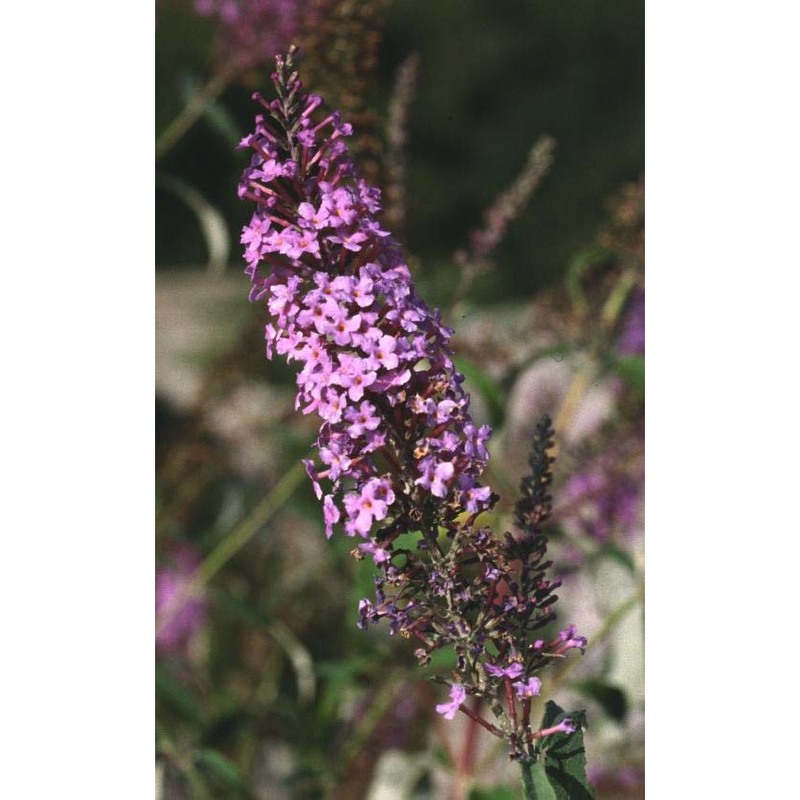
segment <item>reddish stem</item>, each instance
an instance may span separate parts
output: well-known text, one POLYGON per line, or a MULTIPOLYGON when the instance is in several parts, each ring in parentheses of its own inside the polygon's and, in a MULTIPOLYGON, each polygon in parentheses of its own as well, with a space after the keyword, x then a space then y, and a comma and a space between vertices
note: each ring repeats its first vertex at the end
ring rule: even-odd
POLYGON ((504 733, 498 728, 479 716, 465 705, 463 703, 459 708, 460 711, 464 713, 495 736, 502 739, 505 738, 504 733))
POLYGON ((505 676, 504 681, 507 704, 516 731, 518 725, 517 718, 517 714, 515 701, 510 677, 505 676))
POLYGON ((523 725, 528 730, 530 726, 531 702, 531 698, 525 698, 522 703, 523 713, 522 717, 523 725))
POLYGON ((481 699, 475 697, 473 712, 477 715, 471 718, 467 728, 460 756, 456 768, 456 779, 452 788, 452 800, 460 800, 464 794, 464 787, 468 784, 468 780, 474 772, 475 754, 479 731, 477 713, 480 709, 481 699))

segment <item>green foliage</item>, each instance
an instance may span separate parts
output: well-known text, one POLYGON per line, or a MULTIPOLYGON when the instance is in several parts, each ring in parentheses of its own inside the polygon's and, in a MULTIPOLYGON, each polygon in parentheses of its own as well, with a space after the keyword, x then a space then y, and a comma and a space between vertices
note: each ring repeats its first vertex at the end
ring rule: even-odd
POLYGON ((529 765, 523 765, 523 784, 526 794, 526 800, 558 800, 556 792, 551 783, 544 764, 537 762, 529 765))
POLYGON ((247 788, 237 768, 231 761, 216 750, 208 749, 202 749, 195 753, 193 763, 203 775, 219 782, 224 786, 239 790, 239 796, 244 797, 248 796, 247 788))
POLYGON ((634 560, 629 552, 612 542, 607 542, 597 552, 596 556, 602 558, 606 558, 620 565, 632 575, 636 574, 636 566, 634 560))
POLYGON ((583 732, 585 725, 585 717, 584 712, 565 713, 554 701, 547 701, 541 728, 547 728, 555 726, 565 718, 569 717, 578 728, 573 734, 556 734, 546 739, 543 746, 544 754, 544 765, 547 780, 554 791, 555 800, 595 800, 595 794, 586 774, 586 761, 583 732))
POLYGON ((488 788, 473 789, 470 793, 469 800, 518 800, 519 795, 518 791, 507 786, 501 785, 488 788))
POLYGON ((628 704, 626 695, 619 687, 613 686, 601 680, 586 680, 575 683, 573 687, 584 695, 596 701, 611 718, 620 723, 624 722, 628 711, 628 704))
MULTIPOLYGON (((240 128, 228 109, 216 99, 211 99, 203 103, 203 116, 213 130, 219 134, 230 149, 236 148, 241 138, 240 128)), ((182 88, 184 106, 196 102, 201 88, 201 81, 195 75, 188 75, 185 79, 182 88)))
POLYGON ((155 677, 156 698, 158 703, 163 704, 164 709, 174 714, 181 720, 196 725, 203 726, 206 721, 206 715, 197 697, 170 674, 169 668, 162 664, 156 664, 155 677))
POLYGON ((454 361, 457 369, 464 375, 468 388, 477 390, 487 405, 490 416, 490 423, 494 428, 502 425, 505 415, 505 404, 506 400, 505 393, 495 380, 490 377, 487 373, 478 366, 467 359, 456 357, 454 361))
POLYGON ((645 361, 643 357, 639 356, 632 356, 613 360, 610 365, 611 369, 625 379, 640 397, 644 397, 645 381, 645 361))
POLYGON ((317 711, 321 718, 329 722, 333 721, 339 710, 342 698, 346 696, 349 690, 357 684, 358 678, 367 672, 373 660, 366 657, 351 657, 346 659, 339 659, 322 662, 317 665, 317 675, 323 680, 323 687, 318 702, 317 711))
POLYGON ((570 259, 567 269, 565 279, 566 287, 576 313, 580 315, 586 314, 589 309, 587 296, 583 284, 585 274, 589 268, 601 262, 613 260, 613 252, 604 247, 593 247, 580 252, 570 259))

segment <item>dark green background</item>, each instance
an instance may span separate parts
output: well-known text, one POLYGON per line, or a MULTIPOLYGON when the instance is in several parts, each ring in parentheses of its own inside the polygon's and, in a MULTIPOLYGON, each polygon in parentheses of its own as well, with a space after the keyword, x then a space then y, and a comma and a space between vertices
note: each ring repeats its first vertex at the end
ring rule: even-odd
MULTIPOLYGON (((623 182, 638 179, 644 168, 644 7, 635 0, 572 0, 568 3, 515 0, 394 0, 389 10, 380 55, 378 108, 383 111, 397 66, 411 50, 422 54, 422 72, 411 117, 408 162, 409 217, 406 243, 410 253, 422 260, 422 278, 434 295, 451 280, 453 250, 465 243, 468 231, 480 223, 483 210, 518 174, 534 141, 545 132, 557 138, 556 163, 523 215, 513 224, 498 254, 498 269, 473 290, 473 298, 485 303, 530 294, 563 273, 570 256, 591 242, 606 217, 605 201, 623 182)), ((245 156, 203 119, 159 165, 159 170, 193 185, 226 216, 233 241, 231 269, 240 267, 239 229, 250 213, 236 197, 236 184, 245 156)), ((214 33, 211 21, 194 16, 188 1, 161 5, 157 28, 157 129, 161 130, 180 107, 181 93, 192 79, 200 83, 209 73, 209 53, 214 33)), ((191 212, 165 191, 157 192, 156 257, 158 268, 193 267, 204 262, 206 248, 191 212)), ((241 136, 251 129, 254 110, 247 88, 232 85, 220 99, 241 136)), ((268 69, 264 69, 264 92, 269 92, 268 69)))

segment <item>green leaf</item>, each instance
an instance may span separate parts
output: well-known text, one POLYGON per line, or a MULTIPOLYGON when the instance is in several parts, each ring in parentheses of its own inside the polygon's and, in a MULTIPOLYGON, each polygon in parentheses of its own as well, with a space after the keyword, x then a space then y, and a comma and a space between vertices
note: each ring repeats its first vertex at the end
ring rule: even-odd
POLYGON ((441 746, 436 746, 433 752, 433 763, 449 771, 453 771, 454 767, 447 749, 441 746))
POLYGON ((595 794, 586 774, 586 760, 582 729, 585 727, 585 712, 581 711, 566 714, 554 701, 547 701, 541 728, 553 727, 568 716, 578 728, 573 734, 556 734, 543 740, 543 747, 545 751, 544 767, 550 784, 554 789, 556 800, 595 800, 595 794))
POLYGON ((587 680, 573 684, 575 688, 584 695, 596 701, 611 718, 618 722, 623 722, 627 714, 628 709, 627 698, 624 692, 619 688, 599 680, 587 680))
POLYGON ((230 237, 224 216, 217 207, 212 204, 193 186, 175 177, 159 173, 156 179, 156 184, 170 191, 181 199, 194 214, 196 218, 208 250, 208 267, 219 274, 224 270, 230 251, 230 237))
MULTIPOLYGON (((241 136, 238 126, 230 112, 216 99, 211 98, 206 100, 203 109, 203 115, 212 128, 222 137, 226 144, 234 148, 239 143, 241 136)), ((193 76, 187 76, 182 88, 183 100, 186 105, 194 103, 201 89, 201 83, 193 76)))
POLYGON ((197 768, 204 773, 219 780, 229 786, 239 789, 244 789, 245 785, 237 767, 228 759, 216 750, 208 749, 198 750, 194 757, 194 763, 197 768))
POLYGON ((496 381, 474 364, 462 358, 455 358, 456 369, 463 374, 468 384, 479 392, 487 405, 492 426, 497 427, 501 426, 504 418, 505 410, 505 393, 496 381))
POLYGON ((613 252, 606 248, 598 247, 580 252, 572 258, 568 266, 566 277, 567 289, 576 312, 583 314, 588 311, 588 303, 583 288, 582 281, 587 268, 601 261, 607 261, 613 258, 613 252))
POLYGON ((431 661, 427 671, 438 674, 446 674, 454 669, 457 663, 457 658, 455 652, 449 647, 442 647, 431 652, 431 661))
POLYGON ((376 571, 375 566, 371 559, 363 559, 365 560, 356 562, 353 578, 351 585, 349 596, 349 608, 356 609, 360 600, 366 597, 373 597, 375 592, 375 580, 376 571))
POLYGON ((628 382, 634 390, 641 394, 645 392, 645 359, 641 356, 632 356, 630 357, 620 358, 616 359, 611 363, 610 368, 628 382))
POLYGON ((627 551, 612 542, 609 542, 601 547, 597 552, 597 556, 611 559, 626 569, 631 575, 635 575, 636 571, 636 566, 632 555, 627 551))
POLYGON ((394 550, 405 549, 413 551, 417 551, 417 544, 422 537, 422 533, 418 530, 406 532, 396 537, 393 544, 394 550))
POLYGON ((525 800, 558 800, 558 797, 548 777, 545 766, 542 762, 535 762, 528 760, 520 762, 522 773, 522 779, 523 793, 525 800))
POLYGON ((156 698, 183 719, 201 726, 205 724, 205 713, 195 695, 182 685, 161 665, 156 665, 156 698))
POLYGON ((338 715, 343 698, 347 696, 347 689, 356 684, 359 677, 368 671, 372 661, 364 657, 353 656, 347 659, 326 661, 317 664, 317 673, 322 682, 322 691, 315 711, 323 721, 333 721, 338 715))
POLYGON ((536 362, 542 362, 547 358, 551 359, 554 363, 561 363, 565 357, 569 356, 574 350, 573 346, 567 343, 561 343, 539 351, 535 358, 536 362))
POLYGON ((469 800, 518 800, 518 792, 510 787, 504 785, 500 785, 489 788, 482 788, 472 790, 469 795, 469 800))
POLYGON ((241 133, 237 125, 230 112, 218 100, 212 100, 206 106, 204 113, 207 120, 214 129, 221 135, 225 142, 233 148, 237 146, 241 138, 241 133))
POLYGON ((249 626, 256 628, 265 627, 270 621, 265 613, 252 605, 250 601, 235 594, 227 587, 215 594, 216 606, 219 611, 227 617, 226 622, 242 622, 249 626))

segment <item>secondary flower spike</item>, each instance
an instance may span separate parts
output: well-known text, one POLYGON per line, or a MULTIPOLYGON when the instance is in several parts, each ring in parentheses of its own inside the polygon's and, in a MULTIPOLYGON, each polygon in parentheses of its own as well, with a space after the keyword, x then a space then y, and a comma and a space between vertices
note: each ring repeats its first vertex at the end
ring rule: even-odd
POLYGON ((239 185, 239 195, 256 203, 256 211, 241 235, 252 285, 251 298, 265 301, 272 317, 266 329, 267 357, 277 353, 298 364, 296 407, 319 416, 318 461, 307 460, 306 468, 319 498, 323 499, 326 533, 330 536, 339 525, 347 535, 369 540, 363 550, 380 562, 393 535, 420 527, 419 510, 430 506, 429 497, 438 499, 429 526, 449 524, 464 508, 476 514, 492 505, 491 490, 479 482, 487 460, 488 426, 476 426, 469 416, 469 400, 452 360, 449 330, 417 294, 398 245, 379 222, 380 192, 360 178, 343 141, 352 132, 335 111, 316 123, 311 117, 322 101, 314 94, 303 94, 296 73, 288 74, 283 60, 274 76, 279 98, 270 102, 255 96, 266 112, 257 117, 255 132, 240 142, 255 151, 239 185), (383 528, 379 543, 374 536, 377 525, 383 528))

